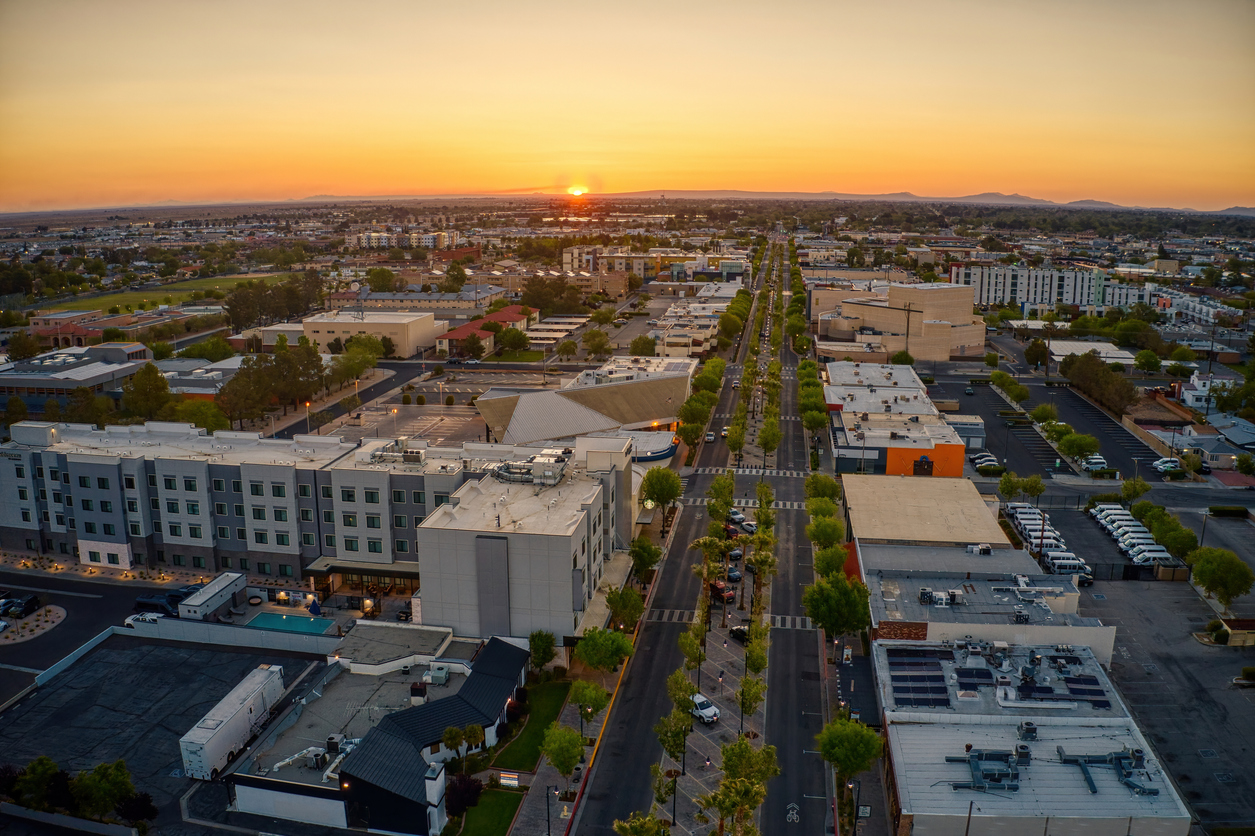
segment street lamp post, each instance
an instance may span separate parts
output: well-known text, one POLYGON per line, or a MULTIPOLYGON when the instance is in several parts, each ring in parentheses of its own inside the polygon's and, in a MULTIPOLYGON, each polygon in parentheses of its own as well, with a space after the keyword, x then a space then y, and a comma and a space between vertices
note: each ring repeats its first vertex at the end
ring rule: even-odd
POLYGON ((546 802, 547 824, 547 836, 551 836, 551 822, 550 801, 551 795, 556 796, 559 791, 559 786, 554 786, 546 785, 546 802))
POLYGON ((857 779, 850 779, 847 783, 847 788, 854 790, 855 796, 852 820, 852 832, 853 836, 857 836, 857 831, 859 807, 859 802, 861 790, 861 782, 857 779))
POLYGON ((310 408, 311 404, 308 400, 305 404, 307 421, 306 430, 306 435, 312 429, 310 413, 310 408))

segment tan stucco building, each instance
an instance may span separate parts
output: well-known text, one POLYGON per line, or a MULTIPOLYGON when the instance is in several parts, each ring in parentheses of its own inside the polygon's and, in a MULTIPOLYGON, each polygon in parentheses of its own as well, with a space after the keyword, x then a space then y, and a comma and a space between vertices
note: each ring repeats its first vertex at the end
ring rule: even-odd
POLYGON ((889 284, 884 295, 877 293, 851 294, 833 304, 832 309, 818 312, 818 338, 820 342, 849 344, 853 356, 873 351, 888 356, 905 349, 917 360, 946 361, 955 358, 984 356, 985 323, 974 314, 971 293, 946 283, 921 284, 889 284))
POLYGON ((321 351, 326 351, 328 344, 339 338, 342 344, 354 335, 365 334, 381 339, 386 335, 394 343, 396 357, 410 358, 434 347, 438 337, 447 330, 447 323, 436 319, 435 314, 428 312, 407 313, 403 312, 320 313, 305 320, 303 324, 304 335, 321 351))

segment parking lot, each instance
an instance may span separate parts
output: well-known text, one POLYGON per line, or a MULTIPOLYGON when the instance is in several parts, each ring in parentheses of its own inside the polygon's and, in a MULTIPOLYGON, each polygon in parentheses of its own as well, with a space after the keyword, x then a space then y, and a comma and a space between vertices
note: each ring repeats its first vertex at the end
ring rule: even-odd
POLYGON ((1054 393, 1053 401, 1059 413, 1059 420, 1071 425, 1076 432, 1092 435, 1099 440, 1100 448, 1099 452, 1106 460, 1109 466, 1120 472, 1122 476, 1139 475, 1151 482, 1159 477, 1150 466, 1161 456, 1103 411, 1072 390, 1061 387, 1052 387, 1050 391, 1054 393))
POLYGON ((969 385, 967 379, 955 380, 951 379, 928 386, 929 397, 935 399, 949 399, 958 401, 960 414, 979 415, 985 423, 986 438, 985 449, 1005 463, 1008 469, 1022 477, 1037 474, 1049 479, 1048 465, 1053 466, 1055 454, 1031 427, 1008 427, 1006 418, 998 413, 1011 407, 988 385, 972 385, 974 395, 964 394, 969 385), (1051 452, 1048 457, 1038 445, 1043 445, 1051 452))
POLYGON ((1153 580, 1153 568, 1135 566, 1120 551, 1115 541, 1086 512, 1077 510, 1048 510, 1049 521, 1065 539, 1068 549, 1093 568, 1095 581, 1144 580, 1153 580))
POLYGON ((1255 647, 1238 648, 1203 646, 1191 636, 1215 616, 1187 583, 1158 582, 1099 583, 1081 592, 1080 615, 1100 618, 1106 625, 1118 627, 1111 674, 1127 704, 1190 805, 1207 828, 1225 824, 1250 826, 1255 820, 1255 761, 1250 754, 1255 736, 1255 689, 1240 689, 1229 684, 1245 665, 1255 665, 1255 647))
POLYGON ((213 649, 113 636, 49 683, 21 700, 0 717, 0 761, 21 766, 44 754, 71 773, 124 758, 137 789, 151 793, 160 811, 157 826, 181 822, 178 799, 193 782, 183 776, 179 739, 252 670, 264 663, 283 665, 285 686, 291 684, 310 664, 323 665, 321 660, 280 653, 213 649))

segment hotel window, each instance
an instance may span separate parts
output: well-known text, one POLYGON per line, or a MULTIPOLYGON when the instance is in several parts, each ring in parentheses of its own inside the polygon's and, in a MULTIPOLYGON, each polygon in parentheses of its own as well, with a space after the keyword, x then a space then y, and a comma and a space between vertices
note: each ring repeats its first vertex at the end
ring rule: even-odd
POLYGON ((279 564, 279 576, 291 577, 294 575, 293 566, 286 564, 279 564))
POLYGON ((394 515, 393 522, 393 528, 407 528, 407 517, 403 515, 394 515))
POLYGON ((141 535, 141 527, 139 523, 130 523, 129 526, 130 534, 137 537, 141 535))
MULTIPOLYGON (((149 487, 156 488, 157 486, 157 478, 155 474, 147 474, 147 480, 149 487)), ((68 474, 67 477, 68 480, 68 474)))
POLYGON ((254 496, 264 496, 264 485, 260 483, 255 482, 250 484, 250 494, 254 496))
POLYGON ((344 514, 342 519, 343 521, 343 525, 347 527, 357 527, 357 514, 344 514))
POLYGON ((192 515, 199 516, 199 503, 195 502, 186 502, 186 512, 188 515, 192 515))
POLYGON ((195 492, 197 489, 197 482, 195 478, 184 477, 184 491, 195 492))
POLYGON ((403 490, 392 490, 392 499, 393 503, 401 504, 405 503, 406 492, 403 490))
POLYGON ((356 502, 356 494, 354 489, 343 488, 341 491, 342 501, 347 502, 356 502))
POLYGON ((268 544, 268 533, 263 531, 256 531, 254 534, 254 539, 255 543, 260 544, 268 544))
POLYGON ((177 480, 173 477, 168 476, 164 478, 164 485, 166 490, 177 490, 177 480))
POLYGON ((379 504, 380 498, 379 491, 368 489, 364 491, 364 501, 369 504, 379 504))
POLYGON ((259 562, 258 565, 257 570, 259 574, 268 575, 270 574, 270 563, 266 562, 259 562))
POLYGON ((25 472, 24 467, 20 466, 15 466, 15 473, 17 478, 25 478, 25 472))
POLYGON ((290 545, 290 534, 283 532, 276 532, 276 544, 282 546, 286 546, 290 545))
POLYGON ((304 498, 308 498, 312 496, 312 487, 307 484, 298 485, 298 496, 304 498))
POLYGON ((167 512, 176 514, 179 513, 179 503, 176 501, 167 501, 166 506, 167 512))
POLYGON ((286 522, 288 519, 287 509, 275 508, 273 509, 273 518, 275 521, 286 522))
POLYGON ((193 556, 193 566, 196 568, 202 568, 202 569, 206 567, 206 562, 204 556, 193 556))
POLYGON ((404 540, 394 540, 394 548, 397 553, 408 553, 408 541, 404 540))
POLYGON ((217 537, 220 539, 230 539, 230 531, 229 527, 225 526, 217 526, 217 537))
POLYGON ((241 517, 245 517, 244 509, 244 505, 240 504, 235 504, 233 510, 234 516, 241 517))
POLYGON ((89 499, 82 499, 81 504, 82 510, 87 511, 93 511, 93 501, 89 499))
POLYGON ((107 560, 109 564, 116 565, 120 564, 119 556, 115 553, 107 553, 107 560))
POLYGON ((425 504, 425 492, 421 491, 412 491, 412 500, 414 504, 425 504))
POLYGON ((230 569, 232 566, 232 561, 230 557, 220 557, 219 560, 221 565, 223 569, 230 569))
POLYGON ((242 493, 242 480, 232 480, 232 491, 235 493, 242 493))
POLYGON ((329 484, 320 486, 322 498, 329 499, 333 497, 332 487, 329 484))
POLYGON ((382 541, 377 539, 368 539, 368 552, 373 553, 382 553, 382 541))
POLYGON ((325 510, 322 512, 323 522, 326 524, 334 524, 334 512, 330 510, 325 510))
POLYGON ((212 483, 212 490, 218 492, 225 492, 225 481, 222 479, 213 479, 211 485, 212 483))
POLYGON ((100 509, 102 513, 112 513, 112 502, 102 500, 100 504, 100 509))
POLYGON ((182 528, 180 524, 169 524, 168 528, 170 536, 181 537, 182 535, 182 528))
POLYGON ((334 548, 336 544, 336 539, 334 535, 329 534, 324 536, 324 543, 326 547, 330 548, 334 548))
POLYGON ((107 478, 97 477, 97 483, 98 489, 105 490, 109 490, 109 481, 107 478))
POLYGON ((85 533, 90 534, 96 534, 96 523, 88 521, 83 524, 84 525, 83 529, 85 533))
POLYGON ((202 539, 202 527, 198 525, 189 525, 189 537, 195 539, 202 539))
POLYGON ((99 551, 89 551, 89 560, 92 562, 100 562, 101 559, 99 551))
POLYGON ((302 544, 305 546, 312 546, 316 545, 315 534, 311 532, 302 533, 302 544))
POLYGON ((240 558, 239 563, 240 563, 239 568, 243 571, 248 571, 250 567, 250 562, 248 558, 240 558))
POLYGON ((247 541, 247 536, 246 529, 240 528, 236 528, 236 539, 243 541, 247 541))
POLYGON ((358 545, 358 538, 344 538, 344 547, 345 551, 356 552, 359 550, 358 545))
POLYGON ((439 507, 444 504, 447 504, 449 500, 449 495, 445 494, 438 493, 434 495, 435 506, 439 507))
POLYGON ((313 509, 306 508, 299 511, 301 522, 313 522, 314 520, 313 509))
POLYGON ((286 497, 286 486, 282 484, 272 484, 272 496, 278 498, 282 498, 286 497))
POLYGON ((160 511, 160 506, 159 499, 156 497, 150 497, 150 507, 152 511, 160 511))
POLYGON ((84 476, 78 476, 78 486, 82 488, 90 488, 90 477, 84 476))
POLYGON ((373 529, 377 529, 381 528, 381 517, 378 515, 367 515, 366 520, 367 528, 373 529))
POLYGON ((266 518, 265 509, 261 507, 252 507, 252 518, 255 520, 260 520, 264 521, 266 518))
POLYGON ((110 536, 115 535, 116 531, 115 525, 110 523, 104 523, 103 526, 103 533, 110 536))
POLYGON ((23 501, 28 500, 28 491, 24 488, 18 488, 18 498, 23 501))
POLYGON ((228 515, 228 508, 226 503, 215 503, 215 514, 219 516, 224 516, 228 515))
POLYGON ((30 510, 24 509, 21 512, 21 517, 22 521, 28 522, 32 522, 32 515, 30 510))

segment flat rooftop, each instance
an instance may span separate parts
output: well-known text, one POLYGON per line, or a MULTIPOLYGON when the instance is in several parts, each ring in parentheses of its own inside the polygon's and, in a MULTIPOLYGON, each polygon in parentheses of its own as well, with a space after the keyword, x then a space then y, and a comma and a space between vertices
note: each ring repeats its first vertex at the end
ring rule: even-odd
POLYGON ((991 553, 968 552, 966 547, 859 543, 858 550, 865 574, 873 574, 879 571, 895 571, 928 573, 1019 574, 1034 575, 1040 573, 1041 568, 1027 551, 1013 550, 1004 537, 1001 547, 996 543, 990 543, 991 553))
POLYGON ((439 507, 420 524, 423 529, 441 528, 462 530, 515 532, 529 534, 571 534, 575 529, 584 506, 593 500, 600 488, 600 482, 585 477, 566 475, 558 485, 544 487, 531 483, 507 483, 491 477, 464 483, 450 498, 450 502, 439 507))
MULTIPOLYGON (((253 756, 239 761, 236 774, 261 775, 273 779, 309 785, 334 787, 333 779, 323 780, 335 756, 331 755, 323 767, 314 767, 310 756, 302 756, 286 764, 281 763, 313 747, 325 749, 329 735, 343 734, 347 740, 359 740, 386 715, 410 707, 410 685, 420 681, 428 666, 417 666, 407 675, 397 672, 380 675, 353 674, 343 669, 321 685, 317 679, 304 697, 306 702, 297 721, 278 734, 268 747, 269 737, 263 736, 255 746, 253 756)), ((466 681, 467 676, 451 672, 445 686, 428 686, 428 699, 439 700, 456 694, 466 681)))
POLYGON ((824 387, 825 402, 830 405, 839 405, 841 413, 851 413, 843 418, 848 422, 858 421, 864 414, 870 419, 880 415, 937 415, 938 411, 924 390, 891 391, 882 387, 853 386, 842 384, 831 384, 824 387))
POLYGON ((857 361, 836 361, 825 364, 830 386, 860 387, 882 393, 880 397, 886 397, 885 389, 902 389, 925 392, 926 388, 911 366, 901 365, 869 363, 857 361))
POLYGON ((987 543, 998 549, 1010 548, 1007 538, 970 480, 960 478, 851 475, 843 476, 844 497, 850 521, 850 533, 862 543, 880 543, 910 545, 961 545, 987 543))
POLYGON ((27 422, 14 430, 12 445, 56 451, 61 453, 126 457, 211 460, 233 464, 254 463, 271 463, 302 467, 321 467, 341 459, 356 449, 355 445, 343 443, 338 437, 299 435, 290 440, 263 438, 260 433, 220 431, 211 435, 193 425, 167 422, 150 422, 140 425, 111 425, 99 430, 84 424, 54 424, 42 422, 27 422))
POLYGON ((1051 646, 1011 645, 1004 642, 972 640, 952 642, 878 641, 873 645, 872 660, 883 709, 898 722, 949 722, 960 716, 989 716, 1019 720, 1046 716, 1076 725, 1093 720, 1128 719, 1129 712, 1089 647, 1064 645, 1051 646))
POLYGON ((867 421, 856 420, 850 423, 852 416, 845 417, 837 423, 838 446, 848 448, 858 448, 862 447, 879 448, 913 447, 926 450, 942 444, 963 445, 962 441, 954 427, 938 416, 925 415, 918 421, 900 418, 877 418, 867 421))
MULTIPOLYGON (((1038 724, 1035 741, 1021 742, 1016 721, 995 721, 972 726, 935 723, 889 725, 889 745, 902 812, 913 815, 918 833, 925 825, 924 819, 935 817, 954 824, 944 832, 960 833, 970 812, 972 833, 1019 832, 1007 819, 1034 819, 1039 823, 1033 832, 1066 833, 1123 833, 1126 822, 1137 821, 1132 832, 1183 835, 1189 832, 1190 813, 1132 720, 1100 725, 1068 725, 1038 724), (961 787, 974 778, 966 750, 1011 753, 1020 743, 1029 747, 1027 764, 1017 766, 1016 792, 995 784, 982 791, 961 787), (1095 790, 1090 792, 1080 765, 1061 762, 1060 747, 1067 756, 1087 755, 1101 758, 1135 749, 1146 753, 1142 768, 1133 771, 1129 780, 1158 794, 1139 794, 1121 782, 1113 765, 1102 762, 1087 765, 1095 790), (1177 819, 1178 827, 1156 827, 1145 819, 1177 819)), ((940 820, 926 832, 942 832, 940 820)), ((1002 767, 996 759, 982 763, 1002 767)))
POLYGON ((434 313, 428 312, 370 311, 349 313, 333 312, 317 314, 304 320, 305 323, 341 323, 364 322, 380 324, 406 324, 425 317, 434 317, 434 313))
POLYGON ((357 664, 378 665, 413 656, 428 656, 434 658, 441 656, 453 640, 452 629, 417 625, 377 623, 358 621, 336 648, 335 655, 339 658, 349 660, 357 664))
POLYGON ((1078 616, 1077 611, 1079 593, 1070 576, 995 574, 976 576, 971 573, 913 572, 886 570, 868 574, 867 579, 874 622, 893 621, 963 624, 1049 624, 1059 626, 1101 626, 1100 619, 1078 616))

